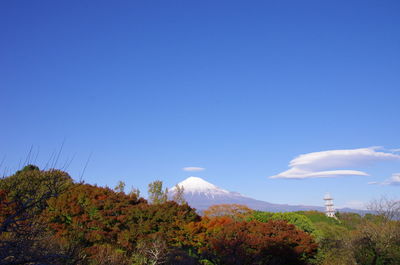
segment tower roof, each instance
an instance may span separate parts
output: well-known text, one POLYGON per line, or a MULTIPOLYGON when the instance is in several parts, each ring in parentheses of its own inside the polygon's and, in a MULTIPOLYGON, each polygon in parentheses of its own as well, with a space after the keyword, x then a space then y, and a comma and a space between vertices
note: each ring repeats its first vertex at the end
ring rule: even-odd
POLYGON ((326 200, 333 200, 332 196, 328 193, 326 193, 323 199, 326 200))

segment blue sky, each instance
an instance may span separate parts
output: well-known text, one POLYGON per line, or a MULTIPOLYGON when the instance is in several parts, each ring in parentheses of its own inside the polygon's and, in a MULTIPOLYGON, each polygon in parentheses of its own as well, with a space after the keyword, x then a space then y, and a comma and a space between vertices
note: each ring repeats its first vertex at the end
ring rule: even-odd
POLYGON ((356 205, 384 195, 395 198, 400 186, 387 184, 393 174, 400 172, 400 163, 398 158, 377 160, 368 157, 359 161, 355 150, 356 162, 334 168, 327 166, 326 170, 353 170, 368 174, 295 179, 291 178, 269 178, 289 169, 290 161, 303 154, 333 150, 350 150, 380 146, 384 148, 366 150, 396 155, 399 147, 400 51, 400 5, 397 1, 112 1, 1 1, 0 6, 0 110, 2 114, 0 136, 0 156, 3 172, 12 172, 24 161, 31 147, 37 164, 43 167, 65 142, 57 167, 73 159, 67 170, 78 179, 90 155, 84 178, 86 182, 114 186, 119 179, 146 192, 148 182, 158 179, 171 186, 191 175, 201 177, 221 187, 270 202, 319 205, 325 192, 330 191, 338 205, 356 205), (199 172, 183 172, 182 167, 201 167, 207 169, 199 172))

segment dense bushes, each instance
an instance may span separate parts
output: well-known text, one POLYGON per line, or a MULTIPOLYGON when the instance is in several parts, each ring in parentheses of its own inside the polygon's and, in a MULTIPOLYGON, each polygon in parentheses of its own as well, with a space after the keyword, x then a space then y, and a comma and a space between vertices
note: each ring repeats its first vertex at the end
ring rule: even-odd
POLYGON ((187 204, 179 205, 171 200, 164 203, 148 204, 146 200, 138 198, 134 194, 128 195, 122 192, 116 192, 110 189, 84 184, 77 184, 60 196, 49 201, 49 207, 43 215, 49 222, 49 226, 56 236, 62 239, 69 244, 78 242, 89 256, 99 253, 99 250, 111 252, 113 248, 128 257, 136 256, 145 243, 147 248, 157 242, 171 246, 176 245, 175 235, 180 229, 183 224, 201 219, 187 204))
MULTIPOLYGON (((309 212, 298 212, 309 218, 322 236, 318 239, 319 245, 318 264, 329 265, 354 265, 358 264, 367 265, 395 265, 400 264, 400 222, 385 217, 385 214, 375 215, 367 213, 364 217, 354 213, 337 213, 338 219, 329 218, 319 212, 311 211, 309 212)), ((385 209, 383 206, 380 210, 385 213, 385 209)))
POLYGON ((82 183, 74 183, 67 173, 59 170, 41 170, 35 166, 28 166, 13 175, 0 180, 0 264, 70 264, 93 265, 119 264, 124 265, 143 264, 206 265, 232 265, 327 264, 331 265, 370 264, 398 264, 400 259, 400 235, 399 222, 375 215, 339 214, 338 220, 326 217, 322 212, 274 213, 255 211, 240 205, 221 205, 211 207, 202 218, 190 207, 180 199, 180 204, 173 201, 153 200, 153 204, 138 196, 138 192, 124 193, 122 182, 116 190, 82 183))
POLYGON ((26 166, 22 170, 18 171, 13 175, 0 180, 0 264, 18 264, 65 263, 67 258, 72 252, 68 249, 61 248, 52 234, 47 231, 47 220, 43 220, 42 213, 48 208, 48 200, 61 194, 67 190, 72 184, 72 180, 67 173, 59 170, 52 170, 42 171, 34 166, 26 166))
POLYGON ((283 221, 271 221, 266 223, 262 223, 257 221, 237 221, 230 217, 218 217, 214 218, 205 218, 200 222, 187 224, 187 230, 188 234, 186 243, 191 246, 197 249, 199 255, 212 261, 216 264, 244 264, 254 265, 261 264, 307 264, 307 261, 315 255, 317 249, 317 245, 309 234, 299 230, 295 226, 283 221))
POLYGON ((320 234, 309 218, 308 218, 304 215, 298 214, 300 213, 289 212, 279 213, 281 212, 276 213, 257 211, 256 211, 248 218, 251 220, 256 220, 262 222, 268 222, 272 220, 283 220, 289 223, 294 225, 299 229, 303 231, 313 235, 315 237, 320 237, 320 234))

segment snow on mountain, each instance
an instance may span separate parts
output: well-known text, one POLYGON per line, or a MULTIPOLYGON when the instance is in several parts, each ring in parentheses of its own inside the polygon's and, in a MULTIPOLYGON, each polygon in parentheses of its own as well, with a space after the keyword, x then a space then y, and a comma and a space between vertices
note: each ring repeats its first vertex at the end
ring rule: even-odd
MULTIPOLYGON (((207 209, 209 206, 217 204, 239 204, 246 205, 250 208, 258 210, 271 211, 295 211, 300 209, 294 206, 274 204, 254 199, 244 196, 237 192, 232 192, 228 191, 208 182, 201 178, 192 176, 177 184, 184 189, 184 196, 187 202, 193 207, 200 211, 207 209)), ((306 206, 301 208, 302 210, 315 209, 321 210, 321 207, 308 207, 306 206)), ((170 189, 170 197, 172 198, 176 190, 176 186, 170 189)))
MULTIPOLYGON (((220 188, 202 179, 202 178, 192 176, 177 184, 181 187, 185 187, 184 188, 185 197, 190 196, 202 195, 208 198, 213 199, 220 196, 229 196, 229 191, 220 188)), ((173 187, 171 190, 172 193, 174 193, 177 187, 173 187)))
MULTIPOLYGON (((238 204, 245 205, 252 209, 257 210, 276 212, 298 211, 305 210, 311 210, 324 211, 325 207, 317 206, 291 205, 283 204, 275 204, 247 197, 237 192, 231 192, 221 188, 198 177, 192 176, 177 184, 184 189, 184 196, 189 205, 199 211, 203 211, 212 205, 219 204, 238 204)), ((174 187, 169 190, 169 196, 171 199, 176 191, 176 187, 174 187)), ((346 211, 350 211, 347 208, 346 211)), ((321 203, 322 205, 322 198, 321 203)))

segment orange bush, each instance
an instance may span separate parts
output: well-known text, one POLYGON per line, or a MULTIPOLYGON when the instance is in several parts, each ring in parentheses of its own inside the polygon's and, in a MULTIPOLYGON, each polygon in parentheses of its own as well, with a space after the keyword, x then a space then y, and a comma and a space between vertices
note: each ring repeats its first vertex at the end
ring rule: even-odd
POLYGON ((295 226, 282 221, 271 221, 267 223, 263 223, 256 221, 247 222, 243 221, 236 221, 229 217, 211 218, 204 218, 200 223, 191 223, 186 226, 185 243, 192 247, 197 249, 200 254, 218 264, 230 264, 228 265, 240 264, 244 265, 269 264, 275 262, 279 264, 307 264, 307 260, 311 259, 316 253, 318 247, 311 236, 303 231, 297 230, 295 226))

